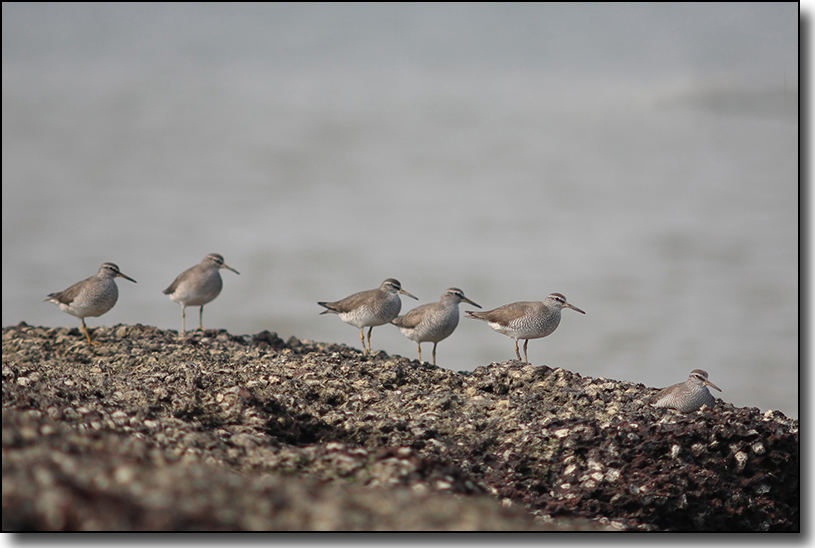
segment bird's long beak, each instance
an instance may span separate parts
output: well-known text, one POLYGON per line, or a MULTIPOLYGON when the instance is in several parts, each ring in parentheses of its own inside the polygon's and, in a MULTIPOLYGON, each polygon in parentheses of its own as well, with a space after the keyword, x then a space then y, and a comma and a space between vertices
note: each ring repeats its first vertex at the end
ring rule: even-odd
POLYGON ((402 294, 412 298, 416 300, 418 300, 418 298, 403 289, 399 289, 398 292, 402 294))
POLYGON ((566 302, 563 306, 574 310, 582 314, 586 314, 585 312, 577 307, 566 302))
POLYGON ((230 270, 236 273, 236 274, 240 274, 238 271, 225 263, 220 264, 221 268, 225 268, 230 270))
POLYGON ((704 384, 713 388, 721 392, 722 390, 718 387, 708 380, 704 380, 704 384))
POLYGON ((118 272, 117 275, 117 277, 121 277, 126 279, 134 283, 137 283, 136 280, 135 280, 120 272, 118 272))
POLYGON ((466 297, 462 297, 462 301, 466 302, 480 309, 482 306, 469 299, 466 297))

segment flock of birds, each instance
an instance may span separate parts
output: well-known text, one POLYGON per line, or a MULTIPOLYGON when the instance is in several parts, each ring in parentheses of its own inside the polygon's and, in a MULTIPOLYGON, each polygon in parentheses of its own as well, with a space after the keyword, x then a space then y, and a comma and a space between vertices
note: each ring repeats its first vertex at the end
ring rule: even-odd
MULTIPOLYGON (((337 301, 317 303, 326 309, 321 314, 336 313, 341 320, 360 329, 360 339, 365 355, 371 353, 371 334, 373 327, 388 324, 395 324, 406 337, 417 343, 418 358, 421 363, 421 342, 433 342, 432 359, 436 366, 436 345, 451 335, 459 323, 459 303, 465 302, 481 309, 480 305, 466 297, 461 289, 452 287, 444 291, 439 301, 421 305, 400 316, 401 304, 400 294, 419 300, 404 289, 398 280, 389 277, 377 288, 359 292, 337 301), (363 332, 368 326, 367 341, 363 332)), ((521 361, 518 342, 523 339, 524 362, 528 363, 527 347, 529 340, 545 337, 553 333, 560 323, 562 308, 568 308, 585 315, 583 310, 569 303, 561 293, 552 293, 542 301, 523 301, 510 303, 488 311, 466 311, 468 317, 486 322, 495 331, 514 339, 516 358, 521 361)), ((118 299, 117 276, 136 283, 134 279, 122 273, 116 264, 108 262, 101 265, 97 274, 75 284, 62 292, 50 294, 46 300, 58 305, 61 310, 81 319, 83 332, 89 344, 94 345, 85 323, 85 317, 98 317, 112 309, 118 299)), ((210 253, 198 264, 182 272, 163 293, 182 306, 182 322, 181 335, 185 334, 185 311, 188 306, 200 306, 198 330, 203 330, 203 307, 219 295, 222 288, 220 269, 225 268, 239 274, 237 270, 226 264, 221 254, 210 253)), ((704 405, 712 407, 715 401, 708 388, 720 389, 710 382, 706 371, 695 369, 686 381, 661 390, 651 401, 652 406, 673 408, 685 413, 694 411, 704 405)))

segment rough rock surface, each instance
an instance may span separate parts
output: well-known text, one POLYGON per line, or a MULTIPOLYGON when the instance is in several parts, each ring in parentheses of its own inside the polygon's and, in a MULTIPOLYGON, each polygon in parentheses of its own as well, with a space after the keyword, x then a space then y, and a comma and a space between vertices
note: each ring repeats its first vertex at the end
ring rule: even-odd
POLYGON ((381 352, 368 358, 349 346, 281 339, 271 332, 236 337, 224 331, 197 332, 182 338, 175 332, 139 325, 95 329, 96 348, 88 346, 78 329, 49 329, 21 324, 3 329, 2 525, 4 530, 51 530, 154 529, 169 530, 256 529, 297 530, 526 529, 764 531, 800 530, 799 444, 798 423, 779 412, 737 407, 721 402, 686 415, 645 405, 654 388, 510 361, 481 366, 471 373, 458 373, 381 352))

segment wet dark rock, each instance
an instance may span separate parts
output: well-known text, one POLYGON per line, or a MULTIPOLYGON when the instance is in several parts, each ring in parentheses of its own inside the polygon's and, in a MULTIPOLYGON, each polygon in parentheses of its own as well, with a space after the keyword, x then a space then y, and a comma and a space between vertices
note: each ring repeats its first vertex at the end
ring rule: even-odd
POLYGON ((705 531, 798 531, 800 527, 800 475, 798 422, 776 411, 740 408, 721 402, 686 415, 645 404, 655 390, 639 384, 586 377, 561 369, 504 361, 461 374, 381 352, 369 357, 348 346, 282 338, 268 331, 240 337, 219 329, 180 334, 141 325, 94 329, 98 347, 89 347, 78 329, 49 329, 21 324, 3 329, 3 530, 159 529, 163 530, 318 529, 551 529, 705 531))

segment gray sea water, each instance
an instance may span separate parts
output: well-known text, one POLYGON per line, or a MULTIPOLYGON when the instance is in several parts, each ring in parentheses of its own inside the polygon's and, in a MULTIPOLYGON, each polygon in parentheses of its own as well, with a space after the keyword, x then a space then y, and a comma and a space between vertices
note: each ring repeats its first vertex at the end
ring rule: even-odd
MULTIPOLYGON (((281 336, 359 345, 358 331, 333 316, 319 316, 318 301, 339 299, 394 277, 421 300, 403 299, 403 311, 437 298, 453 285, 487 309, 518 300, 540 300, 557 291, 588 314, 566 311, 554 335, 528 343, 531 362, 658 387, 684 381, 693 368, 705 368, 727 402, 798 416, 799 311, 798 200, 798 13, 796 4, 396 4, 2 4, 2 137, 2 325, 78 326, 80 322, 42 299, 96 272, 102 262, 113 261, 139 284, 119 280, 119 304, 88 326, 141 323, 179 330, 181 308, 161 293, 179 273, 215 251, 242 274, 223 271, 224 292, 205 309, 204 325, 242 335, 273 330, 281 336)), ((439 366, 461 371, 514 357, 512 340, 463 317, 456 332, 438 347, 439 366)), ((373 329, 373 348, 415 358, 415 345, 391 325, 373 329)))

